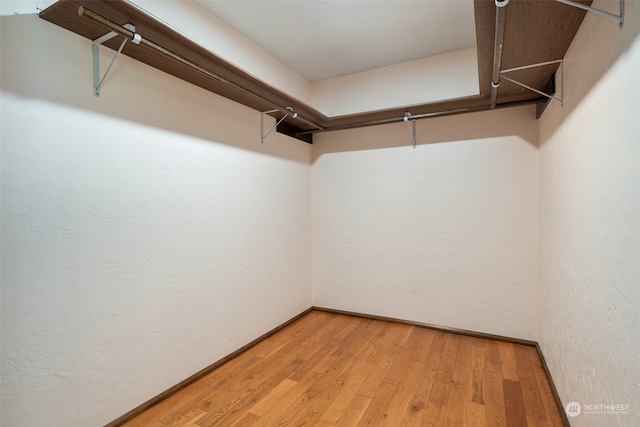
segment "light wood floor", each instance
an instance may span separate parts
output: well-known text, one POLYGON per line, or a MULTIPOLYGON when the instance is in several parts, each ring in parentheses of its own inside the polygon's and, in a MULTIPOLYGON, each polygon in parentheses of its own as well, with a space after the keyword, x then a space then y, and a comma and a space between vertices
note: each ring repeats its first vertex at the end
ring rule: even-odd
POLYGON ((413 326, 313 311, 181 391, 148 410, 125 425, 130 427, 137 426, 286 426, 314 425, 325 426, 431 426, 562 426, 562 422, 538 354, 533 347, 464 336, 413 326))

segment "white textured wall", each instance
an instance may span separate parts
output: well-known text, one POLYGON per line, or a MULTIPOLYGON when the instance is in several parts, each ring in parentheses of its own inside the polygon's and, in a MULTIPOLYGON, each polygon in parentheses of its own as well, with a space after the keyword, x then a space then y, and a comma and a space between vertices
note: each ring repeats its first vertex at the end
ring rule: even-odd
MULTIPOLYGON (((583 405, 583 414, 570 419, 573 426, 640 426, 640 71, 640 2, 627 0, 624 29, 620 31, 615 20, 593 14, 587 15, 565 58, 565 105, 551 104, 540 121, 540 274, 541 284, 539 321, 540 343, 563 403, 575 401, 583 405), (585 405, 629 404, 629 414, 598 415, 585 413, 585 405)), ((595 1, 592 6, 617 13, 618 2, 595 1)))
POLYGON ((471 47, 389 66, 315 82, 311 84, 311 98, 313 106, 328 116, 336 116, 426 103, 449 99, 471 96, 479 94, 477 62, 477 52, 475 47, 471 47))
POLYGON ((528 339, 537 339, 537 200, 538 182, 537 127, 532 106, 521 108, 417 121, 418 148, 412 149, 408 127, 405 123, 322 134, 315 137, 312 171, 313 251, 313 301, 315 305, 528 339))
POLYGON ((261 146, 259 136, 260 114, 124 57, 118 60, 100 98, 92 97, 91 42, 32 16, 4 16, 1 22, 2 82, 1 91, 2 253, 1 287, 2 348, 2 426, 101 426, 308 308, 311 304, 310 263, 310 145, 273 133, 261 146))

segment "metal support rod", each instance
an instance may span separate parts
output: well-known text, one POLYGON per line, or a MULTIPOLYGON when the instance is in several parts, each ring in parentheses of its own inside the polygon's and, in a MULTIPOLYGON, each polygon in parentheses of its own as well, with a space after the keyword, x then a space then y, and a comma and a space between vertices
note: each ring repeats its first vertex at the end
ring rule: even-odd
POLYGON ((416 122, 412 117, 411 113, 410 112, 406 112, 404 117, 404 121, 408 123, 409 123, 409 131, 411 136, 412 144, 412 145, 415 150, 416 146, 417 135, 416 128, 416 122), (409 119, 412 119, 410 123, 409 119))
POLYGON ((411 128, 410 130, 412 138, 413 147, 415 150, 417 143, 417 137, 416 124, 416 120, 412 120, 411 123, 411 128))
MULTIPOLYGON (((133 32, 82 6, 78 7, 78 15, 86 17, 102 25, 110 30, 133 40, 136 35, 139 40, 139 44, 142 44, 180 63, 213 79, 226 86, 255 99, 278 110, 288 114, 287 108, 280 105, 233 82, 181 56, 145 38, 141 38, 133 32)), ((298 119, 319 130, 325 129, 318 124, 310 120, 303 118, 298 115, 298 119)))
POLYGON ((99 65, 99 59, 96 59, 95 56, 99 54, 97 50, 97 46, 98 44, 94 42, 94 94, 97 96, 100 96, 100 89, 111 69, 114 64, 122 51, 128 39, 125 37, 111 62, 107 68, 105 72, 104 76, 97 81, 96 77, 100 78, 99 65))
MULTIPOLYGON (((92 41, 93 72, 94 88, 94 95, 98 97, 100 96, 100 90, 107 76, 123 49, 128 39, 126 36, 123 41, 103 76, 101 76, 100 65, 100 57, 99 48, 101 44, 119 35, 117 33, 112 31, 92 41)), ((132 41, 134 44, 138 44, 141 39, 141 37, 135 33, 135 25, 128 23, 123 26, 123 28, 130 31, 134 34, 132 41)))
POLYGON ((264 116, 265 114, 274 112, 280 110, 271 110, 273 111, 265 112, 261 112, 261 143, 264 143, 264 139, 286 118, 289 114, 287 113, 280 119, 277 122, 265 135, 264 130, 264 116))
POLYGON ((563 99, 558 98, 546 93, 522 83, 503 75, 502 77, 509 81, 532 91, 548 98, 553 99, 559 101, 563 106, 563 99))
POLYGON ((105 42, 118 35, 118 34, 112 31, 94 40, 93 41, 92 43, 99 45, 105 42))
POLYGON ((602 10, 573 1, 569 0, 556 0, 557 2, 572 6, 578 8, 599 14, 605 16, 613 18, 619 21, 619 27, 622 28, 624 23, 624 0, 619 0, 619 4, 620 15, 618 15, 602 10))
POLYGON ((564 90, 564 72, 563 59, 555 60, 549 61, 523 66, 515 67, 501 71, 501 74, 506 80, 544 96, 550 99, 558 100, 563 106, 564 90), (504 75, 505 73, 537 67, 542 66, 550 65, 560 63, 561 81, 561 98, 558 98, 510 78, 504 75))
POLYGON ((495 0, 496 8, 496 19, 494 43, 494 57, 491 87, 492 87, 491 94, 490 109, 495 108, 496 104, 498 88, 500 84, 500 71, 503 49, 504 35, 506 11, 505 7, 508 3, 509 0, 495 0))
POLYGON ((554 64, 558 63, 562 63, 564 61, 561 59, 559 60, 555 60, 549 61, 533 64, 523 66, 515 67, 508 69, 502 70, 501 73, 502 74, 510 72, 516 71, 533 68, 535 67, 554 64))
MULTIPOLYGON (((100 88, 110 69, 118 55, 115 56, 107 70, 104 77, 101 77, 100 64, 100 57, 99 48, 101 44, 117 36, 118 34, 112 31, 92 41, 93 76, 94 86, 94 95, 98 97, 100 96, 100 88)), ((133 31, 135 31, 134 25, 127 28, 133 31)), ((121 51, 125 43, 124 41, 119 51, 121 51)), ((125 24, 130 25, 132 24, 125 24)))

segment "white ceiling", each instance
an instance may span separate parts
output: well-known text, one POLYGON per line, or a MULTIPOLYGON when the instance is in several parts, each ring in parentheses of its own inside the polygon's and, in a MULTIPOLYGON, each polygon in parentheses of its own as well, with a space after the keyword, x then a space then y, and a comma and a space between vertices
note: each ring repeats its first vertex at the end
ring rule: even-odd
POLYGON ((465 48, 476 46, 473 0, 385 0, 341 0, 269 0, 257 1, 195 0, 201 5, 295 71, 312 82, 372 69, 465 48))

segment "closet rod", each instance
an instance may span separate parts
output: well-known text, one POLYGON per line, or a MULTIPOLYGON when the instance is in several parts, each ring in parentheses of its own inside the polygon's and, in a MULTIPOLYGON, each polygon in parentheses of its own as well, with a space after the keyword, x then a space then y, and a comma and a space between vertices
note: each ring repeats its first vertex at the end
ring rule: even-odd
POLYGON ((495 0, 496 8, 496 18, 494 42, 494 57, 491 87, 492 88, 491 93, 490 107, 495 109, 497 98, 498 88, 500 85, 500 70, 502 58, 504 42, 505 23, 506 15, 506 6, 510 0, 495 0))
MULTIPOLYGON (((285 107, 281 106, 270 100, 215 73, 157 44, 142 37, 139 44, 143 44, 148 47, 174 60, 219 82, 245 95, 249 96, 274 108, 287 114, 291 111, 285 107)), ((137 34, 84 7, 80 6, 78 9, 78 15, 86 17, 102 25, 108 29, 123 36, 133 39, 137 34)), ((297 119, 319 130, 324 130, 325 128, 310 120, 303 118, 298 114, 297 119)))
MULTIPOLYGON (((405 121, 406 113, 405 116, 359 122, 344 125, 330 126, 322 130, 309 130, 295 133, 299 136, 321 132, 326 132, 351 129, 369 126, 379 125, 402 122, 405 121)), ((410 119, 413 120, 439 117, 467 113, 486 111, 491 109, 490 105, 486 104, 479 106, 455 109, 451 110, 439 111, 414 115, 410 115, 410 119)), ((495 108, 504 108, 528 105, 539 101, 538 98, 533 100, 528 100, 516 101, 498 104, 495 108)))
MULTIPOLYGON (((374 120, 343 125, 333 126, 325 128, 323 131, 331 131, 344 130, 368 126, 387 124, 401 122, 405 121, 406 115, 404 116, 385 119, 374 120)), ((411 120, 430 118, 449 115, 482 111, 490 109, 488 105, 482 105, 484 106, 471 107, 445 111, 440 111, 415 115, 410 115, 411 120)), ((310 130, 296 133, 298 136, 316 133, 319 131, 310 130)))

